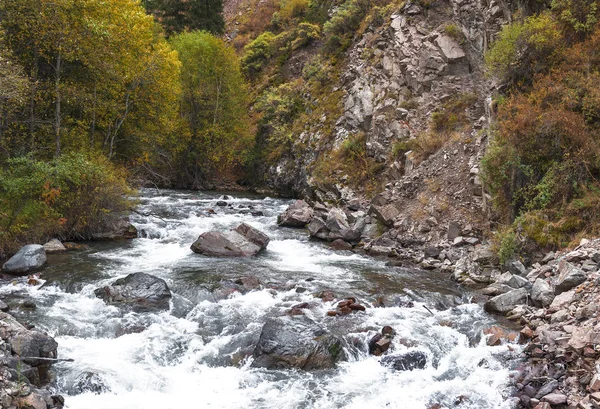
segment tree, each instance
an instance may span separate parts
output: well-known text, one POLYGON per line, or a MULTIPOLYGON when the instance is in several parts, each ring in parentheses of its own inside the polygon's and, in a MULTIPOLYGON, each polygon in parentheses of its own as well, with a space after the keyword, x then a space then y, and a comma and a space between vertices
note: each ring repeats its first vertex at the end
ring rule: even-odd
POLYGON ((197 31, 190 33, 185 33, 172 38, 171 43, 178 53, 182 64, 181 75, 182 90, 181 107, 181 115, 185 120, 189 130, 189 139, 184 170, 190 185, 201 185, 209 171, 222 169, 236 161, 240 160, 251 143, 251 135, 247 111, 248 105, 248 90, 241 73, 239 60, 233 48, 209 33, 197 31))
POLYGON ((149 0, 145 3, 148 12, 156 16, 157 20, 161 23, 168 35, 180 33, 184 31, 203 30, 216 34, 222 34, 225 26, 224 20, 222 15, 223 9, 223 4, 222 0, 149 0))

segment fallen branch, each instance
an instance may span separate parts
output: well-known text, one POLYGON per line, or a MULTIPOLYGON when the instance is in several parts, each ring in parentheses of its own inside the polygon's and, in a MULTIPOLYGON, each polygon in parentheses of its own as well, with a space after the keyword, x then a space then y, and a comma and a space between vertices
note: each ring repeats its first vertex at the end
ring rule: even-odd
POLYGON ((19 357, 19 359, 24 360, 26 359, 31 360, 39 360, 55 362, 74 362, 74 359, 66 358, 62 359, 56 358, 36 357, 19 357))

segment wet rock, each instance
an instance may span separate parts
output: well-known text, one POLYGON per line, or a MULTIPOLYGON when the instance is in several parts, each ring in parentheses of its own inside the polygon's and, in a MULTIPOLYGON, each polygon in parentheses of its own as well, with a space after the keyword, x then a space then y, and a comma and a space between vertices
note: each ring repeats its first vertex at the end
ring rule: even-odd
POLYGON ((395 332, 392 327, 388 326, 384 326, 379 334, 378 333, 371 338, 368 344, 368 350, 371 355, 379 356, 386 352, 390 348, 392 340, 395 334, 395 332))
POLYGON ((388 367, 396 371, 404 371, 418 369, 424 369, 427 363, 427 359, 425 353, 418 351, 412 351, 407 353, 402 354, 398 354, 387 356, 381 359, 380 363, 384 366, 388 367))
POLYGON ((55 253, 64 252, 67 250, 63 244, 57 239, 53 239, 43 245, 44 249, 47 254, 55 253))
POLYGON ((9 311, 10 307, 4 302, 1 299, 0 302, 0 311, 5 312, 9 311))
POLYGON ((484 305, 485 310, 489 312, 494 312, 505 313, 510 311, 517 305, 526 303, 528 294, 524 288, 511 291, 507 293, 496 296, 487 301, 484 305))
POLYGON ((267 235, 260 231, 245 223, 242 223, 233 230, 240 234, 252 243, 260 247, 261 250, 265 249, 269 243, 270 239, 267 235))
POLYGON ((228 203, 226 201, 220 200, 216 202, 216 205, 220 207, 224 207, 228 205, 228 203))
POLYGON ((531 298, 534 304, 543 307, 547 307, 551 304, 555 297, 554 290, 550 284, 545 280, 538 278, 534 283, 531 292, 531 298))
POLYGON ((23 247, 3 265, 2 270, 13 275, 24 275, 43 266, 46 262, 47 258, 43 245, 31 244, 23 247))
POLYGON ((330 247, 334 250, 352 250, 352 244, 349 243, 341 239, 336 239, 331 243, 330 247))
POLYGON ((170 291, 165 281, 157 277, 144 273, 134 273, 115 281, 111 285, 96 289, 94 292, 97 297, 103 299, 106 303, 124 307, 130 308, 134 311, 143 312, 158 310, 165 310, 169 309, 169 302, 172 296, 170 291))
POLYGON ((282 214, 278 216, 277 224, 281 226, 296 227, 303 227, 307 225, 311 220, 314 214, 313 210, 305 201, 301 200, 297 200, 285 210, 282 214))
POLYGON ((223 232, 214 232, 214 231, 202 233, 198 238, 191 246, 192 251, 203 255, 219 257, 247 257, 255 255, 265 248, 269 241, 268 236, 246 224, 242 224, 235 229, 223 232))
POLYGON ((315 297, 322 299, 325 302, 330 302, 336 299, 335 295, 332 291, 326 290, 325 290, 315 294, 315 297))
POLYGON ((559 275, 555 287, 555 294, 560 294, 571 289, 584 282, 587 277, 584 271, 580 270, 572 264, 566 261, 562 260, 559 264, 558 271, 559 275))
POLYGON ((68 251, 82 251, 90 249, 88 245, 71 242, 64 242, 63 244, 67 250, 68 251))
POLYGON ((486 337, 486 342, 488 346, 495 346, 500 345, 507 342, 514 343, 517 337, 517 333, 507 331, 497 326, 493 326, 484 329, 483 333, 486 337))
POLYGON ((251 366, 270 369, 285 369, 294 368, 306 370, 326 369, 335 367, 336 362, 344 358, 341 339, 329 333, 305 315, 270 318, 264 325, 258 342, 253 353, 254 360, 251 366))
POLYGON ((87 371, 80 374, 75 381, 74 386, 75 392, 79 394, 88 392, 96 394, 100 394, 105 393, 111 391, 102 377, 94 372, 87 371))

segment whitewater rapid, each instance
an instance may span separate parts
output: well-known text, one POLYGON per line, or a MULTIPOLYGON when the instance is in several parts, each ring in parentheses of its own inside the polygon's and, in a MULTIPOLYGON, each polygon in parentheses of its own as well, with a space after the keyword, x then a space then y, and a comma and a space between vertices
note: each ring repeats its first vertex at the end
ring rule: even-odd
POLYGON ((59 357, 74 359, 54 366, 56 375, 55 392, 64 395, 67 409, 92 409, 269 408, 283 409, 386 408, 411 409, 448 408, 473 409, 511 409, 510 378, 519 350, 515 345, 487 346, 481 330, 497 323, 440 273, 387 267, 384 260, 375 260, 348 252, 333 252, 323 243, 310 241, 303 230, 279 228, 275 217, 292 202, 285 200, 239 196, 223 199, 219 193, 144 190, 132 221, 143 237, 127 242, 91 243, 88 250, 52 258, 42 277, 46 285, 32 287, 21 281, 0 287, 0 296, 35 300, 37 310, 20 312, 18 316, 49 332, 59 343, 59 357), (310 372, 298 370, 271 370, 252 368, 251 353, 267 318, 285 314, 293 305, 306 301, 313 306, 305 313, 324 327, 343 335, 350 345, 359 345, 347 351, 348 361, 339 363, 335 369, 310 372), (165 279, 174 294, 170 310, 157 313, 127 313, 94 297, 93 290, 128 274, 142 271, 165 279), (266 252, 250 259, 216 259, 195 254, 188 248, 202 231, 229 229, 244 221, 272 237, 266 252), (380 365, 378 357, 370 356, 361 347, 384 325, 391 325, 398 334, 394 339, 394 352, 421 351, 427 355, 426 368, 398 373, 380 365), (343 317, 326 317, 326 312, 335 307, 336 302, 323 302, 313 295, 321 290, 332 290, 338 298, 355 295, 368 310, 343 317), (221 281, 251 275, 259 278, 264 288, 220 298, 214 294, 221 281), (399 307, 373 308, 377 296, 413 298, 414 308, 399 307), (85 373, 95 374, 104 389, 101 393, 83 392, 78 384, 85 373), (451 306, 443 310, 433 307, 441 301, 451 306), (217 200, 225 200, 228 206, 217 206, 217 200))

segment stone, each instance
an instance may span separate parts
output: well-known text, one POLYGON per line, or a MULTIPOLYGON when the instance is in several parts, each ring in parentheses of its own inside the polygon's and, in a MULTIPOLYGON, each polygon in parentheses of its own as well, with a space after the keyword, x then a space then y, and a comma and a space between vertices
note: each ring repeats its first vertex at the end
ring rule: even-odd
POLYGON ((315 237, 326 241, 329 237, 329 230, 326 225, 324 221, 318 217, 314 217, 307 226, 307 228, 311 237, 315 237))
POLYGON ((43 245, 44 249, 47 254, 63 252, 67 251, 66 247, 57 239, 52 239, 43 245))
POLYGON ((437 247, 430 246, 430 247, 425 248, 424 253, 429 257, 434 258, 438 258, 441 252, 439 248, 437 247))
POLYGON ((526 276, 527 274, 527 270, 521 261, 517 260, 509 260, 511 261, 506 262, 505 266, 508 271, 513 274, 521 276, 526 276))
POLYGON ((352 250, 352 245, 349 243, 341 239, 336 239, 331 243, 330 247, 334 250, 352 250))
POLYGON ((573 291, 568 291, 555 296, 555 297, 549 307, 548 306, 549 311, 556 311, 566 307, 572 302, 575 296, 575 291, 571 290, 573 291))
POLYGON ((347 217, 343 211, 337 208, 332 208, 328 213, 325 222, 326 226, 331 233, 339 233, 343 230, 346 230, 350 228, 348 224, 347 217))
POLYGON ((255 228, 245 223, 242 223, 233 230, 245 237, 249 241, 254 244, 260 247, 261 250, 265 249, 269 243, 270 239, 267 235, 255 228))
POLYGON ((550 393, 552 394, 545 395, 542 399, 543 402, 547 402, 548 403, 552 406, 556 406, 564 404, 568 403, 567 402, 567 396, 563 394, 557 393, 550 393))
POLYGON ((288 369, 293 368, 305 370, 332 369, 338 361, 345 358, 341 338, 333 335, 325 330, 312 320, 304 315, 289 316, 269 318, 264 325, 258 342, 253 353, 254 360, 251 365, 253 367, 271 369, 288 369))
POLYGON ((551 381, 547 383, 539 389, 535 395, 534 396, 535 398, 540 399, 545 396, 549 394, 555 390, 558 387, 559 383, 557 380, 551 380, 551 381))
POLYGON ((192 251, 203 255, 219 257, 247 257, 255 255, 266 248, 269 241, 268 236, 246 224, 242 224, 235 229, 223 232, 214 232, 214 231, 202 233, 198 238, 191 246, 192 251))
POLYGON ((465 59, 466 55, 459 43, 451 37, 447 35, 439 35, 435 40, 435 42, 439 48, 445 60, 451 63, 459 62, 465 59))
POLYGON ((507 293, 496 296, 487 301, 484 305, 485 310, 489 312, 494 312, 505 313, 510 311, 517 305, 526 303, 528 295, 527 290, 520 288, 521 289, 516 289, 507 293))
POLYGON ((509 342, 513 343, 517 338, 517 334, 513 332, 509 332, 497 326, 491 326, 483 330, 483 334, 486 335, 486 342, 488 346, 496 346, 501 344, 504 342, 509 342))
POLYGON ((134 273, 122 278, 118 279, 110 285, 96 289, 94 293, 97 297, 103 299, 106 303, 122 307, 130 308, 134 311, 139 312, 144 312, 158 310, 168 310, 170 306, 169 303, 172 297, 171 293, 165 281, 157 277, 144 273, 134 273))
POLYGON ((102 230, 91 234, 91 238, 95 240, 106 240, 129 239, 137 238, 138 236, 137 228, 131 224, 128 217, 121 217, 107 222, 105 226, 103 226, 102 230))
POLYGON ((506 272, 500 276, 496 282, 499 284, 504 284, 516 289, 519 288, 526 287, 530 285, 529 281, 525 278, 518 275, 511 274, 510 272, 506 272))
MULTIPOLYGON (((534 409, 551 409, 551 405, 547 402, 541 402, 539 403, 532 408, 534 409)), ((533 399, 532 400, 533 402, 533 399)))
POLYGON ((535 305, 543 307, 547 307, 551 305, 555 297, 555 293, 553 287, 545 280, 538 278, 534 283, 531 292, 531 298, 535 305))
POLYGON ((405 371, 410 370, 421 369, 425 368, 427 362, 427 358, 424 352, 418 351, 412 351, 406 353, 400 354, 396 354, 388 356, 382 358, 380 362, 383 366, 387 367, 395 371, 405 371))
POLYGON ((459 224, 457 222, 453 221, 449 223, 449 224, 447 232, 447 238, 449 241, 453 241, 458 237, 459 237, 461 233, 461 229, 459 224))
POLYGON ((296 227, 304 227, 310 222, 314 215, 313 209, 303 200, 297 200, 285 210, 282 214, 278 216, 277 224, 281 226, 296 227))
POLYGON ((105 393, 110 391, 110 388, 106 384, 105 380, 101 376, 93 372, 85 371, 80 374, 75 380, 74 387, 75 391, 79 394, 89 392, 95 394, 100 394, 105 393))
POLYGON ((600 375, 596 374, 592 377, 592 378, 588 386, 589 386, 590 391, 595 392, 596 392, 600 391, 600 375))
POLYGON ((380 206, 372 205, 370 209, 369 213, 373 214, 376 218, 386 225, 388 226, 392 226, 396 217, 400 215, 400 210, 393 204, 388 204, 390 205, 380 206))
POLYGON ((10 307, 4 302, 1 299, 0 302, 0 311, 5 312, 9 311, 10 307))
POLYGON ((40 268, 46 263, 47 257, 43 246, 38 244, 30 244, 23 247, 3 265, 2 270, 9 274, 16 275, 25 275, 30 272, 40 268))
POLYGON ((474 249, 472 257, 473 261, 480 265, 492 265, 497 257, 490 247, 486 245, 479 245, 474 249))
POLYGON ((564 260, 559 263, 558 270, 559 276, 558 276, 555 287, 555 294, 560 294, 573 288, 584 282, 586 280, 587 276, 584 271, 576 267, 572 264, 564 260))

